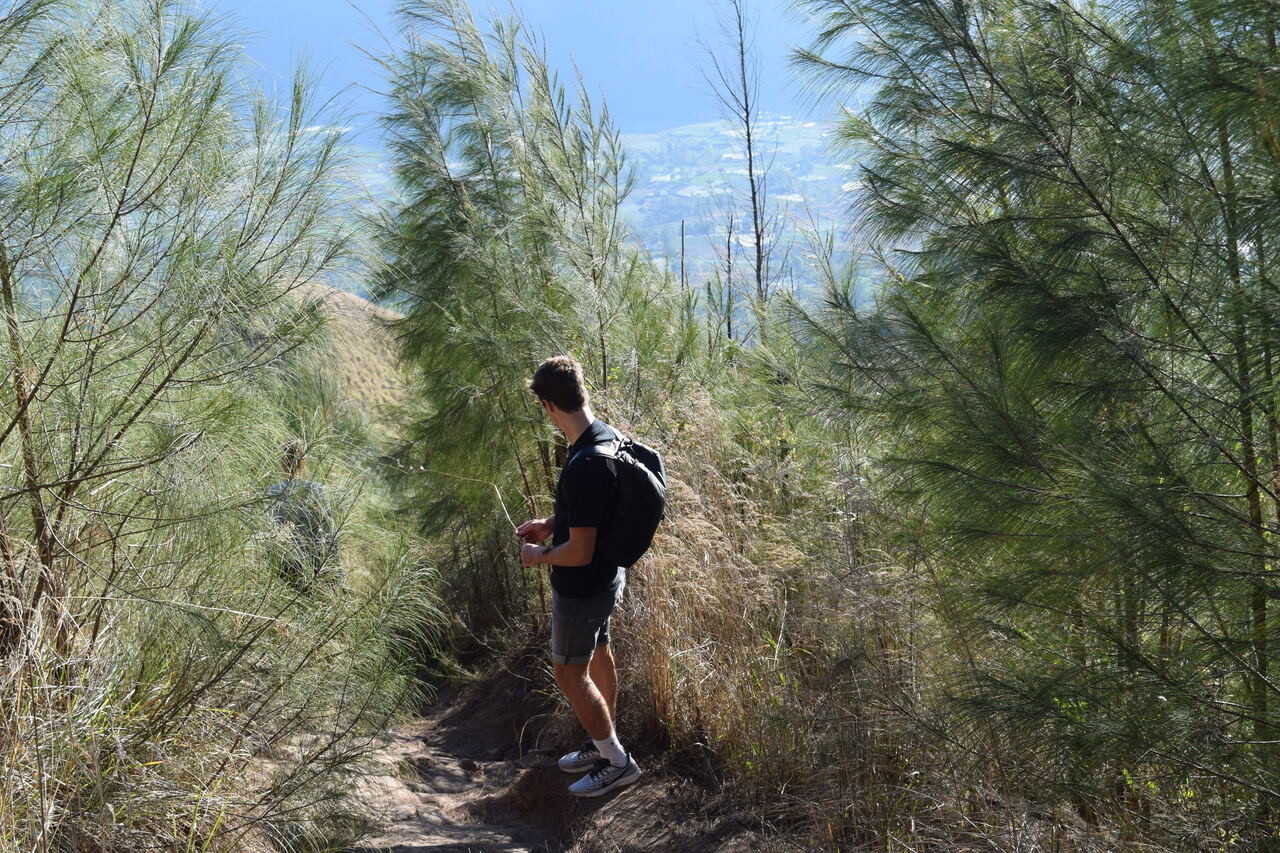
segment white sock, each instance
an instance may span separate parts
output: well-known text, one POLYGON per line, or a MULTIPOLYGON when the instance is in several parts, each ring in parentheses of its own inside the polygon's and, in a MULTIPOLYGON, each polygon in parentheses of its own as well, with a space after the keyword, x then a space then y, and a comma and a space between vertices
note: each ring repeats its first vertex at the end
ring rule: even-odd
POLYGON ((615 731, 606 739, 592 741, 600 753, 602 757, 607 758, 614 766, 623 767, 627 765, 628 761, 627 754, 620 743, 615 731))

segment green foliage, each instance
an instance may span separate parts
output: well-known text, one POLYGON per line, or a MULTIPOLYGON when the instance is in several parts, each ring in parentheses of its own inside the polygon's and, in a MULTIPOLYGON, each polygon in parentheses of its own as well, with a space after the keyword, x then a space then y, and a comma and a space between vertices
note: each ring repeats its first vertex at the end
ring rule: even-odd
POLYGON ((413 402, 399 459, 407 474, 399 483, 423 530, 453 542, 451 582, 473 601, 473 622, 480 628, 511 606, 527 604, 532 578, 511 563, 511 521, 519 514, 547 514, 557 464, 552 434, 524 384, 542 358, 565 351, 582 360, 595 396, 618 413, 643 410, 697 352, 701 341, 692 303, 636 253, 618 213, 631 182, 608 111, 594 105, 581 81, 569 92, 548 69, 541 47, 513 20, 498 20, 487 35, 479 30, 462 2, 407 2, 399 10, 406 44, 385 62, 394 106, 386 121, 403 205, 383 223, 383 246, 390 260, 378 281, 378 293, 402 306, 407 316, 396 328, 413 375, 413 402))
POLYGON ((303 284, 349 267, 357 247, 339 137, 325 131, 301 76, 283 106, 246 87, 234 32, 183 2, 96 3, 11 3, 0 23, 0 222, 0 309, 4 316, 0 412, 0 845, 8 849, 263 849, 270 831, 295 822, 311 832, 340 804, 343 776, 412 691, 404 660, 413 642, 440 622, 419 544, 389 526, 361 434, 331 413, 290 414, 286 400, 297 387, 316 386, 320 316, 303 284), (278 447, 300 430, 312 444, 315 475, 329 480, 344 542, 345 587, 318 586, 304 593, 286 584, 266 557, 271 529, 262 491, 279 476, 278 447))
POLYGON ((876 310, 860 311, 844 286, 831 287, 820 305, 795 309, 795 329, 811 353, 805 381, 829 418, 874 435, 878 475, 894 501, 919 508, 923 525, 900 533, 946 566, 944 581, 963 613, 954 642, 978 649, 971 665, 949 673, 952 694, 973 725, 1023 749, 1037 782, 1069 793, 1090 816, 1121 792, 1124 805, 1142 814, 1179 799, 1190 784, 1217 806, 1183 814, 1190 823, 1230 820, 1244 837, 1262 832, 1280 786, 1274 743, 1280 710, 1276 687, 1275 534, 1280 527, 1277 485, 1276 290, 1270 272, 1276 240, 1276 6, 1233 2, 1078 4, 1061 2, 957 4, 811 1, 802 4, 824 21, 818 46, 802 58, 819 85, 875 85, 865 112, 841 120, 841 138, 864 153, 864 226, 879 251, 885 278, 876 310))

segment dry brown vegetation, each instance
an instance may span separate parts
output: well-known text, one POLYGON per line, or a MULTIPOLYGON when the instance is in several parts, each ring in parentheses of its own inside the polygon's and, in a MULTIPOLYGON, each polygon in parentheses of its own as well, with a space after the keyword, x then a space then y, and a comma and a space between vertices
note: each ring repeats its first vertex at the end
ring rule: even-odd
MULTIPOLYGON (((622 675, 619 731, 665 769, 700 786, 697 807, 721 814, 751 814, 754 829, 804 850, 901 849, 1101 851, 1110 847, 1105 837, 1067 813, 1037 812, 1018 782, 1018 764, 980 731, 947 711, 945 672, 972 649, 959 625, 950 625, 928 561, 891 545, 889 512, 834 451, 825 458, 835 466, 826 470, 813 453, 778 452, 781 414, 763 405, 750 419, 730 421, 711 399, 685 388, 677 414, 633 429, 621 412, 602 402, 606 420, 661 447, 669 471, 669 513, 654 548, 632 571, 613 637, 622 675), (832 488, 843 496, 832 505, 832 488)), ((555 725, 566 744, 579 734, 571 713, 561 701, 555 725)))
POLYGON ((351 402, 364 411, 376 415, 401 402, 405 394, 404 377, 396 356, 394 336, 388 324, 400 318, 400 314, 355 295, 320 283, 308 285, 309 295, 321 300, 334 356, 329 373, 337 381, 345 402, 351 402))

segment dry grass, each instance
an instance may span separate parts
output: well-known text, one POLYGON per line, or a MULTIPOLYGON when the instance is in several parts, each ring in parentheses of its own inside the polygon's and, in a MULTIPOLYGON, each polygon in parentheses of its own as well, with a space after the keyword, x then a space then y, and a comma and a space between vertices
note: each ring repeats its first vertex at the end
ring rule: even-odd
MULTIPOLYGON (((682 407, 681 423, 659 444, 669 468, 669 514, 653 551, 629 573, 629 588, 615 634, 622 675, 622 734, 667 748, 673 764, 718 793, 726 809, 752 808, 761 828, 805 837, 815 850, 1106 850, 1090 831, 1060 815, 1037 816, 989 745, 969 741, 945 717, 941 674, 957 657, 925 571, 878 550, 877 507, 858 481, 832 472, 821 483, 800 470, 796 455, 747 455, 711 400, 702 398, 682 407)), ((614 415, 614 424, 629 433, 628 424, 614 415)))
POLYGON ((353 294, 318 283, 308 285, 312 295, 322 300, 329 321, 328 333, 335 356, 331 370, 346 400, 376 418, 405 399, 406 387, 396 352, 394 336, 388 326, 389 322, 400 319, 400 315, 353 294))

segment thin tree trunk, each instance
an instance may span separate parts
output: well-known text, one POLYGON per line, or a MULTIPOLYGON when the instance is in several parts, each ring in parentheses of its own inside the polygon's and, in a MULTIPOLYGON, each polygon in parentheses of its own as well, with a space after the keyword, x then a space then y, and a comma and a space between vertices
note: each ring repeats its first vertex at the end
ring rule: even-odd
POLYGON ((733 230, 733 221, 731 216, 728 225, 726 241, 726 257, 725 302, 725 313, 727 336, 728 340, 733 340, 733 250, 732 246, 733 230))
POLYGON ((755 110, 751 81, 747 67, 747 49, 744 14, 740 0, 733 0, 736 26, 741 115, 747 161, 747 168, 755 253, 754 272, 758 304, 762 307, 768 300, 768 287, 764 249, 764 234, 765 226, 763 214, 764 198, 763 176, 757 174, 754 132, 755 110))
POLYGON ((680 225, 680 279, 682 292, 687 291, 688 283, 686 272, 686 253, 685 230, 685 221, 682 217, 680 225))
POLYGON ((11 379, 18 413, 17 422, 23 467, 33 524, 40 575, 31 604, 35 608, 46 593, 56 596, 56 580, 53 576, 54 542, 48 514, 43 504, 40 486, 41 480, 30 420, 30 390, 25 372, 26 358, 20 331, 15 292, 14 271, 6 250, 0 245, 0 292, 3 298, 8 347, 13 364, 11 379))
MULTIPOLYGON (((1249 704, 1254 717, 1253 736, 1260 743, 1271 740, 1268 722, 1268 615, 1265 585, 1266 562, 1262 555, 1266 548, 1257 453, 1254 436, 1254 407, 1247 325, 1247 294, 1243 285, 1239 252, 1239 226, 1237 220, 1235 177, 1229 137, 1225 124, 1220 123, 1218 129, 1224 203, 1224 220, 1228 269, 1232 284, 1233 343, 1240 390, 1238 409, 1245 480, 1245 493, 1250 527, 1253 531, 1258 554, 1253 560, 1256 579, 1248 597, 1248 608, 1250 615, 1250 637, 1254 670, 1249 691, 1249 704)), ((1260 803, 1260 819, 1270 813, 1265 797, 1260 803)))

